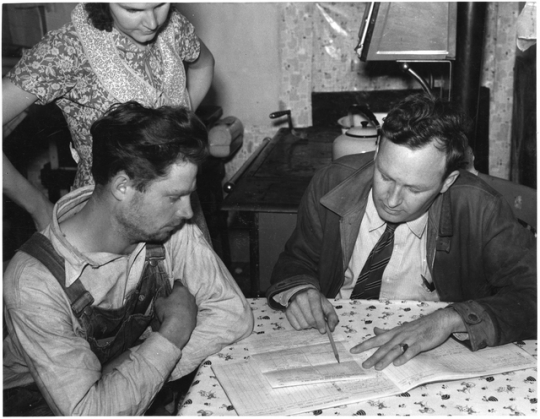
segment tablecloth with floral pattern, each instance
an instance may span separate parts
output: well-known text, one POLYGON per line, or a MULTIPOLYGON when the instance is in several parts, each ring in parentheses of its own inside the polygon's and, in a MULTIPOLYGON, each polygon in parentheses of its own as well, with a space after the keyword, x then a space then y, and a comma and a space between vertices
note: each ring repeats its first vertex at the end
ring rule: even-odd
MULTIPOLYGON (((422 385, 400 395, 382 398, 366 402, 356 403, 304 413, 300 416, 335 415, 355 416, 360 415, 384 415, 388 416, 429 415, 537 415, 537 368, 495 375, 422 385)), ((390 328, 400 323, 413 320, 445 306, 445 303, 402 301, 352 300, 337 300, 333 302, 340 319, 338 326, 348 339, 358 343, 367 337, 373 336, 373 327, 390 328)), ((212 371, 212 365, 245 359, 247 350, 243 344, 245 340, 225 348, 219 353, 208 358, 200 367, 188 392, 183 400, 178 416, 238 415, 212 371)), ((255 321, 254 334, 273 333, 280 330, 292 330, 284 313, 269 308, 265 299, 250 299, 255 321)), ((537 340, 515 342, 533 356, 537 357, 537 340)))

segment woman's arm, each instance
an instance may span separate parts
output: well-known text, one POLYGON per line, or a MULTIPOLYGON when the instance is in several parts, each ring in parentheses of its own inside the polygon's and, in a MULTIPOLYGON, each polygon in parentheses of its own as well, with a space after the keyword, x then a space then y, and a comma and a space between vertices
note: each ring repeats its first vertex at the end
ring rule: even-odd
POLYGON ((200 39, 200 54, 196 61, 186 63, 187 67, 187 87, 190 98, 192 109, 194 112, 196 110, 206 95, 211 85, 214 73, 214 58, 211 52, 200 39))
MULTIPOLYGON (((3 193, 14 202, 29 212, 33 219, 38 231, 44 229, 49 223, 51 219, 53 204, 35 187, 22 175, 15 168, 4 153, 3 155, 3 193)), ((3 127, 18 116, 29 106, 37 100, 36 96, 25 91, 16 86, 7 79, 3 79, 2 83, 3 103, 3 127)))
POLYGON ((16 117, 37 100, 36 96, 23 90, 14 84, 7 78, 3 78, 2 82, 3 120, 3 125, 5 125, 16 117))

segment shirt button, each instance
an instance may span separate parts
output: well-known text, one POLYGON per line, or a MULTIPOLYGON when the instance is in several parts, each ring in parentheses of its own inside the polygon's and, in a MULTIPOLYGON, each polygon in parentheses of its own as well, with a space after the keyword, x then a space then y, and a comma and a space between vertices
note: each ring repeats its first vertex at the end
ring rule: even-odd
POLYGON ((144 301, 145 297, 145 295, 139 295, 138 299, 140 300, 138 301, 142 301, 140 302, 144 301))

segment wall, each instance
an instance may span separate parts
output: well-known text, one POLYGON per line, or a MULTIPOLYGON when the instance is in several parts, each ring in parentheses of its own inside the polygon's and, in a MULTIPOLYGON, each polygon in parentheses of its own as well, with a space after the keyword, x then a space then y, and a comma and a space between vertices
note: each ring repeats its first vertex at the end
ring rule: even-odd
POLYGON ((239 4, 229 3, 197 3, 193 4, 179 3, 175 6, 196 27, 196 32, 212 52, 216 61, 215 76, 212 88, 204 103, 222 106, 225 116, 232 115, 237 117, 243 122, 245 130, 244 145, 231 162, 226 165, 228 177, 232 176, 251 153, 255 150, 265 137, 274 135, 277 130, 268 114, 279 109, 280 63, 278 41, 278 24, 280 7, 278 3, 239 4))
POLYGON ((51 30, 59 28, 64 24, 71 20, 71 13, 77 4, 78 3, 46 3, 45 6, 46 23, 48 30, 51 30))

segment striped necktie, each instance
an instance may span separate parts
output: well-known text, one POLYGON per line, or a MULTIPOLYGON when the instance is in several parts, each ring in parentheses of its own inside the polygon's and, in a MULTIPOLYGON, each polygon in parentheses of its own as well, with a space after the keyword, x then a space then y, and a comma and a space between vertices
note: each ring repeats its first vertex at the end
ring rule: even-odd
POLYGON ((378 299, 379 297, 382 275, 391 257, 394 241, 394 234, 395 230, 399 224, 395 223, 387 223, 386 229, 375 246, 372 250, 358 278, 351 295, 350 299, 378 299))

